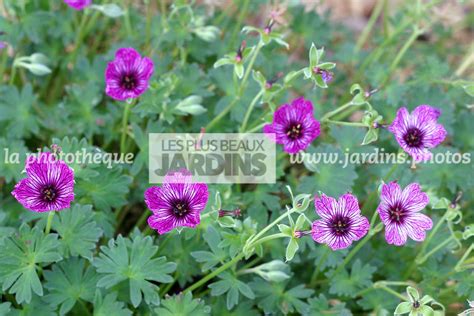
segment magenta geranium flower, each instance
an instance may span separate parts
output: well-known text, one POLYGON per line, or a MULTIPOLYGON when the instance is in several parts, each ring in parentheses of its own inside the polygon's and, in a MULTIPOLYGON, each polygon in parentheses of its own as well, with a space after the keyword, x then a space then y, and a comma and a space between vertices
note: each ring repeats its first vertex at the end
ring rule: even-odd
POLYGON ((413 112, 409 115, 407 108, 403 107, 398 110, 396 118, 388 128, 394 135, 397 141, 404 151, 411 155, 417 161, 425 161, 431 159, 431 154, 428 149, 433 148, 443 142, 447 134, 443 125, 437 123, 437 120, 441 113, 439 109, 434 108, 428 105, 421 105, 415 108, 413 112))
POLYGON ((150 187, 145 192, 145 201, 148 207, 153 213, 148 219, 148 223, 150 227, 158 231, 159 235, 170 231, 175 228, 184 226, 194 228, 200 223, 200 213, 205 209, 208 198, 208 189, 206 184, 202 183, 193 183, 191 173, 185 169, 178 171, 170 171, 165 177, 164 184, 160 187, 150 187))
POLYGON ((324 194, 315 198, 315 203, 316 213, 322 218, 313 222, 311 231, 313 240, 319 243, 325 243, 333 250, 343 249, 349 247, 353 241, 357 241, 367 234, 370 226, 369 222, 366 217, 362 217, 357 198, 353 195, 349 193, 342 195, 337 201, 334 197, 329 197, 324 194))
POLYGON ((72 8, 76 10, 81 10, 90 5, 91 5, 92 1, 93 0, 64 0, 65 3, 72 8))
POLYGON ((275 140, 277 144, 282 144, 285 151, 293 154, 298 152, 307 148, 313 140, 319 136, 320 132, 320 123, 314 117, 313 110, 313 106, 311 102, 302 98, 294 99, 291 104, 285 104, 279 107, 274 114, 273 122, 264 126, 263 131, 267 134, 275 134, 275 140))
POLYGON ((407 240, 407 236, 416 241, 423 241, 425 238, 425 230, 432 229, 432 220, 427 216, 419 212, 426 207, 429 201, 427 194, 421 191, 419 184, 415 183, 410 184, 402 191, 399 185, 395 182, 391 182, 383 185, 381 192, 381 202, 377 209, 381 219, 385 226, 385 236, 387 243, 399 246, 404 245, 407 240))
POLYGON ((112 62, 109 62, 105 71, 106 90, 106 94, 115 99, 121 101, 129 99, 137 98, 147 90, 149 86, 149 81, 154 71, 154 63, 150 58, 146 57, 142 58, 138 52, 132 48, 121 48, 116 51, 115 58, 112 62))
POLYGON ((24 207, 36 212, 56 211, 69 208, 71 203, 74 199, 74 171, 65 162, 58 159, 51 153, 42 153, 37 156, 29 156, 26 163, 25 169, 27 177, 16 184, 12 194, 24 207))

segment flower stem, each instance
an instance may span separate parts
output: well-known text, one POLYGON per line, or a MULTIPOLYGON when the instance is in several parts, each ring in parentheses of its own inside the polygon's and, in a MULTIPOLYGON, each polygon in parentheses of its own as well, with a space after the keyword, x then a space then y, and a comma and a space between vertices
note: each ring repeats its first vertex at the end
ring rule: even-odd
POLYGON ((233 107, 237 102, 239 99, 237 96, 229 105, 212 120, 205 128, 206 131, 208 131, 214 127, 224 116, 228 114, 233 107))
POLYGON ((244 119, 240 128, 240 132, 243 133, 247 127, 248 121, 253 110, 259 98, 263 95, 264 91, 263 88, 254 98, 250 104, 245 115, 244 119))
POLYGON ((455 73, 456 76, 459 77, 467 70, 472 63, 474 63, 474 44, 472 44, 467 54, 464 58, 462 62, 456 70, 455 73))
POLYGON ((351 260, 360 249, 372 238, 373 234, 367 234, 362 241, 359 242, 349 253, 346 257, 342 264, 336 269, 335 274, 339 273, 351 260))
POLYGON ((417 264, 421 264, 425 262, 429 257, 450 243, 454 238, 455 237, 451 236, 447 239, 446 239, 442 242, 436 246, 422 257, 415 259, 415 263, 417 264))
POLYGON ((263 46, 263 43, 259 42, 254 50, 250 61, 247 67, 243 78, 240 84, 237 95, 229 105, 220 112, 206 127, 206 131, 208 131, 214 127, 222 118, 228 114, 240 99, 242 95, 247 80, 252 69, 253 65, 260 50, 263 46))
POLYGON ((132 28, 130 18, 130 6, 128 5, 126 0, 122 0, 122 4, 125 10, 124 18, 125 26, 127 33, 128 37, 132 36, 132 28))
POLYGON ((274 233, 276 234, 269 235, 262 238, 252 243, 252 247, 258 245, 267 241, 269 241, 275 239, 288 237, 288 236, 282 233, 274 233))
POLYGON ((437 223, 428 236, 424 241, 418 254, 412 262, 410 266, 406 271, 405 275, 404 276, 405 279, 409 277, 413 272, 418 264, 420 259, 424 254, 429 244, 432 239, 436 234, 441 227, 446 218, 447 218, 449 210, 447 210, 443 216, 437 223))
POLYGON ((251 59, 250 60, 246 70, 240 86, 239 92, 239 96, 241 96, 245 87, 246 82, 253 68, 253 66, 260 51, 263 46, 264 45, 262 41, 259 41, 254 51, 251 59))
POLYGON ((14 82, 16 74, 16 67, 14 61, 13 64, 11 68, 11 70, 9 84, 12 85, 14 84, 14 82))
POLYGON ((47 222, 45 228, 45 234, 49 234, 50 230, 51 230, 52 222, 54 215, 55 211, 49 211, 48 217, 47 218, 47 222))
POLYGON ((360 36, 356 44, 355 49, 355 53, 357 54, 360 50, 364 44, 366 42, 369 35, 372 30, 384 7, 386 0, 378 0, 376 5, 374 9, 366 26, 360 36))
POLYGON ((139 228, 140 227, 144 224, 147 218, 150 214, 145 210, 137 222, 135 226, 139 228))
POLYGON ((314 271, 312 275, 310 283, 310 287, 314 287, 317 283, 317 278, 324 262, 326 261, 330 253, 330 249, 329 247, 325 247, 325 250, 323 254, 320 258, 314 271))
POLYGON ((365 124, 360 122, 351 122, 335 121, 327 119, 326 119, 321 122, 328 123, 338 125, 348 126, 361 127, 369 127, 365 124))
POLYGON ((321 116, 321 121, 324 121, 341 112, 348 108, 352 105, 353 105, 351 101, 346 103, 334 110, 327 113, 322 117, 321 116))
POLYGON ((383 290, 399 298, 403 301, 407 301, 407 297, 406 297, 392 289, 388 287, 384 286, 379 286, 381 287, 376 287, 383 290))
POLYGON ((231 260, 229 261, 201 279, 184 290, 183 293, 191 292, 192 291, 198 288, 203 285, 208 281, 216 276, 222 272, 233 266, 233 265, 237 263, 244 257, 244 253, 240 253, 231 260))
MULTIPOLYGON (((208 281, 226 270, 232 267, 240 261, 245 255, 242 251, 241 253, 226 263, 210 273, 203 278, 197 282, 193 284, 184 290, 183 293, 191 292, 203 285, 208 281)), ((270 235, 263 238, 252 243, 252 246, 255 246, 267 241, 279 238, 287 237, 286 235, 281 233, 270 235)))
POLYGON ((405 54, 408 50, 409 48, 415 41, 423 32, 422 30, 415 26, 411 35, 400 50, 393 61, 390 66, 387 74, 381 84, 381 86, 385 86, 385 84, 389 81, 398 65, 405 54))
POLYGON ((440 220, 437 223, 424 242, 420 251, 417 256, 421 256, 425 251, 433 237, 434 237, 446 219, 448 215, 449 210, 447 210, 440 220))
POLYGON ((248 245, 249 245, 254 242, 268 231, 282 220, 292 213, 293 211, 293 209, 291 209, 286 212, 273 221, 272 223, 268 225, 262 230, 253 237, 252 237, 247 241, 248 245))
POLYGON ((80 45, 83 39, 84 35, 85 28, 88 17, 85 12, 82 12, 82 14, 79 26, 77 32, 76 30, 76 35, 74 43, 74 48, 71 59, 73 64, 75 63, 80 45))
POLYGON ((253 133, 262 129, 267 123, 263 122, 265 123, 262 123, 244 132, 249 133, 253 133))
POLYGON ((240 8, 240 13, 237 20, 232 33, 230 43, 231 46, 235 45, 235 42, 239 33, 242 23, 247 13, 250 1, 248 0, 244 0, 242 5, 241 3, 240 8))
POLYGON ((458 262, 454 268, 454 271, 458 272, 463 270, 463 264, 465 263, 469 263, 469 261, 470 260, 471 260, 474 259, 474 258, 469 259, 469 260, 466 260, 469 255, 474 248, 474 244, 471 244, 471 245, 466 251, 458 262))
MULTIPOLYGON (((255 236, 248 239, 244 247, 249 249, 263 242, 279 238, 287 237, 286 235, 279 233, 273 234, 260 239, 257 239, 267 232, 273 227, 286 217, 294 211, 291 209, 286 212, 280 216, 267 226, 255 236)), ((198 288, 204 284, 208 281, 227 269, 232 267, 245 257, 245 251, 242 251, 236 256, 232 259, 201 279, 184 290, 183 293, 186 293, 194 290, 198 288)))
POLYGON ((175 271, 174 275, 173 276, 173 281, 167 284, 168 285, 161 290, 163 291, 160 291, 160 297, 162 297, 170 290, 177 280, 178 276, 178 271, 175 271))
POLYGON ((133 102, 126 102, 122 119, 122 131, 120 145, 120 151, 121 153, 125 153, 126 147, 125 149, 126 143, 126 139, 128 123, 128 119, 133 102))

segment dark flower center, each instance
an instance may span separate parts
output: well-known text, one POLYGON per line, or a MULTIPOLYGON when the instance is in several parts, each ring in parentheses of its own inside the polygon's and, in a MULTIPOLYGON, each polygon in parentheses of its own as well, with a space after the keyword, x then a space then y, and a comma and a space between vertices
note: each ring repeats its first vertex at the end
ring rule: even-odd
POLYGON ((121 76, 120 86, 123 88, 127 90, 132 90, 136 88, 137 84, 137 80, 134 74, 125 74, 121 76))
POLYGON ((296 124, 291 124, 286 133, 289 138, 293 140, 299 139, 302 135, 302 127, 300 123, 294 123, 296 124))
POLYGON ((415 127, 410 127, 407 131, 403 137, 404 140, 409 147, 413 147, 418 148, 423 144, 423 140, 424 134, 421 130, 415 127))
POLYGON ((420 303, 418 301, 414 301, 416 302, 413 302, 413 307, 416 309, 420 307, 420 303))
POLYGON ((397 203, 395 204, 389 208, 389 215, 392 222, 401 223, 402 223, 406 214, 406 212, 405 210, 400 203, 397 203))
POLYGON ((337 216, 331 221, 330 226, 331 230, 332 228, 332 233, 336 235, 337 236, 342 236, 346 235, 349 231, 350 230, 351 222, 349 217, 341 216, 337 216))
POLYGON ((43 201, 48 202, 52 202, 56 200, 57 196, 57 190, 54 186, 50 185, 46 185, 41 191, 41 193, 43 201))
POLYGON ((173 204, 172 209, 173 214, 177 217, 180 218, 184 217, 189 211, 189 207, 187 202, 183 201, 178 201, 173 204))

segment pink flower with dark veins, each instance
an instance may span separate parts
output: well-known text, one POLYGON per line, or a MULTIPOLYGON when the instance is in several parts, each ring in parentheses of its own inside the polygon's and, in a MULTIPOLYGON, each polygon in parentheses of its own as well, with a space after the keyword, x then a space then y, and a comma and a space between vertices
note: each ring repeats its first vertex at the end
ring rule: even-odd
POLYGON ((417 161, 425 161, 430 159, 432 155, 429 149, 437 146, 445 140, 447 133, 443 125, 439 124, 437 120, 441 114, 441 111, 428 105, 420 105, 413 110, 409 115, 407 108, 403 107, 398 110, 396 117, 392 123, 387 129, 393 133, 397 141, 404 151, 413 157, 417 161))
POLYGON ((149 80, 153 74, 154 70, 154 63, 150 58, 146 57, 142 58, 138 52, 132 48, 121 48, 116 51, 115 58, 112 62, 109 62, 105 71, 106 91, 105 89, 106 94, 116 100, 123 101, 136 98, 145 92, 149 87, 149 80))
POLYGON ((26 162, 25 170, 27 177, 16 184, 12 194, 24 207, 35 212, 57 211, 68 208, 74 199, 74 171, 64 161, 57 159, 52 153, 42 153, 37 156, 29 156, 26 162))
POLYGON ((314 118, 313 110, 313 106, 311 102, 303 98, 299 98, 292 101, 291 104, 285 104, 281 106, 275 111, 272 124, 264 125, 263 130, 265 134, 276 134, 274 139, 278 144, 282 144, 284 151, 293 154, 305 149, 310 145, 312 141, 320 135, 320 122, 314 118))
POLYGON ((180 170, 178 171, 170 171, 165 177, 164 184, 160 187, 150 187, 145 192, 145 202, 149 209, 154 213, 148 219, 148 223, 150 227, 158 231, 159 234, 164 234, 178 227, 184 226, 193 228, 200 224, 200 213, 205 209, 208 199, 209 194, 207 185, 203 183, 194 183, 190 172, 186 170, 180 170))
POLYGON ((419 212, 424 209, 429 202, 427 194, 421 191, 419 184, 413 183, 407 186, 403 191, 395 181, 382 186, 381 195, 381 201, 377 209, 381 219, 385 226, 385 238, 388 243, 398 246, 404 245, 407 241, 407 237, 419 242, 423 241, 426 235, 425 231, 432 228, 432 220, 427 216, 419 212))
POLYGON ((361 214, 357 198, 350 193, 346 193, 337 200, 324 194, 319 197, 315 197, 315 203, 316 213, 322 218, 313 222, 312 227, 312 236, 313 240, 319 243, 325 243, 333 250, 343 249, 349 247, 353 241, 357 241, 367 234, 370 226, 368 219, 361 214))

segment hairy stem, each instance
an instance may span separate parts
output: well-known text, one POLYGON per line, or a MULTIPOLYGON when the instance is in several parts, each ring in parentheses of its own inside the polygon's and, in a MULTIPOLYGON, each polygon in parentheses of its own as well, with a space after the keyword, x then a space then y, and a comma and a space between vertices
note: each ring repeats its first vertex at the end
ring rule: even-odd
POLYGON ((323 254, 318 262, 314 271, 311 277, 310 283, 310 287, 314 287, 317 283, 317 278, 322 267, 322 265, 327 259, 330 253, 330 249, 329 247, 325 247, 325 250, 323 254))
POLYGON ((468 260, 466 260, 469 255, 474 248, 474 244, 471 244, 471 245, 466 251, 458 262, 454 268, 455 271, 462 271, 463 269, 463 264, 468 261, 472 261, 474 258, 472 258, 468 260))
POLYGON ((262 41, 259 41, 254 51, 245 71, 240 87, 239 92, 239 96, 243 95, 242 94, 249 76, 253 68, 253 66, 260 51, 263 46, 264 45, 262 41))
POLYGON ((244 75, 239 87, 237 95, 229 105, 220 112, 206 127, 206 131, 208 131, 214 127, 220 120, 228 114, 240 99, 244 90, 247 81, 250 73, 253 67, 253 65, 261 48, 263 47, 263 43, 259 42, 254 50, 250 61, 247 67, 244 75))
POLYGON ((323 120, 325 121, 321 121, 324 123, 328 123, 336 125, 348 126, 359 127, 369 127, 365 124, 360 122, 351 122, 335 121, 327 119, 323 120))
POLYGON ((355 53, 357 54, 365 43, 366 42, 369 35, 372 30, 384 7, 386 2, 386 0, 378 0, 377 3, 367 24, 360 36, 356 44, 355 49, 355 53))
MULTIPOLYGON (((255 246, 266 241, 273 240, 273 239, 287 237, 286 235, 278 233, 276 234, 270 235, 260 239, 259 238, 267 232, 273 227, 293 212, 293 209, 290 209, 264 228, 263 230, 253 237, 248 239, 244 248, 250 249, 255 246)), ((192 291, 198 288, 222 272, 232 267, 245 257, 245 252, 243 251, 236 256, 232 259, 201 279, 190 286, 182 292, 185 293, 192 291)))
POLYGON ((47 222, 45 228, 45 234, 49 234, 50 230, 51 230, 52 222, 54 215, 55 211, 49 211, 47 219, 47 222))
POLYGON ((85 27, 87 23, 88 17, 83 11, 82 14, 79 26, 76 32, 76 35, 74 43, 74 50, 73 50, 71 59, 73 63, 75 63, 79 49, 80 46, 85 34, 85 27))
POLYGON ((262 230, 253 237, 250 238, 247 242, 248 246, 249 245, 255 241, 280 222, 285 218, 291 214, 291 213, 295 210, 291 209, 286 212, 273 221, 272 223, 268 225, 262 230))
POLYGON ((424 263, 427 259, 439 250, 446 246, 452 241, 455 239, 453 238, 455 237, 451 236, 447 239, 446 239, 442 242, 436 246, 422 257, 419 258, 415 260, 416 265, 417 264, 421 264, 424 263))
POLYGON ((259 98, 263 95, 264 91, 263 88, 254 98, 250 104, 245 115, 244 119, 240 128, 240 131, 241 133, 245 131, 246 127, 247 127, 248 121, 253 110, 259 98))
POLYGON ((409 277, 412 274, 416 267, 419 263, 418 262, 423 255, 424 257, 424 254, 432 239, 434 237, 445 221, 448 215, 449 210, 447 210, 443 216, 438 222, 424 241, 418 254, 412 262, 408 269, 407 269, 405 274, 404 277, 405 279, 409 277))
POLYGON ((455 73, 456 76, 460 77, 469 67, 473 62, 474 64, 474 44, 472 44, 469 49, 468 53, 467 54, 464 58, 462 62, 456 70, 455 73))
POLYGON ((196 289, 205 284, 205 283, 213 278, 222 272, 233 266, 233 265, 237 263, 244 257, 244 253, 240 253, 231 260, 226 263, 215 270, 201 279, 190 286, 183 291, 183 293, 191 292, 196 289))
POLYGON ((321 121, 324 121, 341 112, 353 105, 351 101, 346 103, 334 110, 327 113, 322 117, 321 116, 321 121))
POLYGON ((120 152, 125 154, 126 148, 125 149, 126 144, 126 138, 128 126, 128 119, 133 102, 126 102, 122 119, 122 130, 120 144, 120 152))
POLYGON ((407 299, 407 297, 406 297, 392 289, 388 287, 384 286, 379 286, 381 287, 376 287, 383 290, 399 298, 403 301, 406 301, 407 299))
POLYGON ((385 77, 386 78, 382 81, 381 86, 385 86, 385 85, 391 78, 394 72, 398 66, 401 60, 408 50, 418 37, 420 35, 424 32, 416 27, 414 27, 412 34, 399 51, 389 68, 388 73, 385 77))

